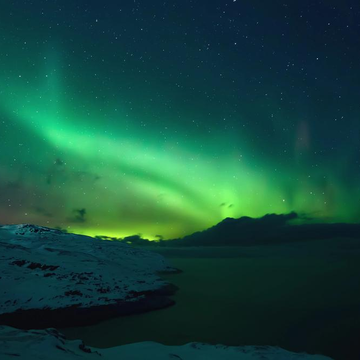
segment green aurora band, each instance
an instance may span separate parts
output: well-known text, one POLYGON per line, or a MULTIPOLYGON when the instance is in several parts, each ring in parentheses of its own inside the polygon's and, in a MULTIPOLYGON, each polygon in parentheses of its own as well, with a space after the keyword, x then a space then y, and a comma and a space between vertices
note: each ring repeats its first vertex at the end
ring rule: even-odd
MULTIPOLYGON (((226 120, 234 104, 221 106, 218 102, 206 101, 202 97, 192 101, 186 90, 176 89, 171 93, 165 80, 154 76, 145 82, 121 63, 112 66, 116 73, 112 79, 107 76, 106 64, 94 69, 83 59, 74 62, 60 44, 40 45, 33 39, 14 43, 3 39, 0 44, 6 51, 1 56, 0 127, 1 133, 0 156, 1 223, 33 223, 46 226, 63 228, 76 233, 121 237, 137 234, 149 239, 178 237, 212 226, 226 217, 261 216, 267 213, 284 213, 295 211, 320 221, 356 221, 359 217, 358 202, 352 200, 360 198, 359 186, 343 177, 342 168, 346 167, 346 149, 337 157, 331 157, 318 161, 309 123, 295 112, 278 110, 278 101, 271 96, 248 105, 238 101, 229 126, 219 125, 214 119, 226 120), (261 103, 266 101, 267 110, 260 110, 259 117, 274 113, 277 120, 272 123, 276 131, 289 125, 281 145, 271 142, 272 133, 265 136, 259 121, 259 136, 270 141, 258 141, 255 134, 248 130, 249 108, 262 108, 261 103), (181 102, 179 98, 186 99, 188 106, 181 102)), ((25 29, 21 29, 20 39, 25 37, 25 29)), ((226 94, 222 94, 218 99, 221 104, 226 94)))
MULTIPOLYGON (((7 146, 19 147, 20 158, 8 156, 10 151, 4 151, 6 168, 2 160, 2 173, 13 183, 23 178, 27 198, 17 200, 22 208, 22 215, 16 207, 13 215, 11 206, 6 210, 10 215, 1 215, 18 221, 65 227, 72 231, 92 235, 124 236, 139 233, 153 240, 158 233, 167 238, 184 235, 213 225, 226 217, 261 216, 268 212, 283 213, 294 210, 320 217, 334 217, 350 221, 353 211, 347 206, 333 209, 327 205, 329 194, 339 200, 348 196, 339 184, 323 191, 317 184, 322 175, 321 169, 311 175, 292 169, 273 169, 251 155, 251 148, 240 153, 235 149, 230 135, 220 145, 215 137, 210 136, 206 145, 182 138, 166 140, 152 139, 146 135, 146 131, 131 131, 129 124, 131 120, 124 114, 113 114, 116 125, 110 127, 108 123, 102 120, 103 115, 94 109, 85 111, 77 116, 71 111, 71 99, 60 98, 59 81, 55 75, 43 75, 45 85, 35 89, 22 78, 15 79, 16 87, 5 92, 13 95, 6 98, 2 93, 1 102, 2 115, 24 130, 8 139, 7 146), (73 209, 86 209, 86 221, 71 219, 73 209), (56 214, 56 218, 47 216, 40 209, 46 209, 47 214, 56 214), (57 165, 54 159, 62 159, 57 165)), ((332 183, 337 184, 336 175, 332 173, 332 183)))

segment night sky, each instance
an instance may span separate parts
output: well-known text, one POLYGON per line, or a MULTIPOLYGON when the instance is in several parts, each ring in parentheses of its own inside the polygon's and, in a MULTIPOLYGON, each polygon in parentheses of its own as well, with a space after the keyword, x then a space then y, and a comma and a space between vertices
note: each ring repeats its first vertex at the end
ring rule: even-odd
POLYGON ((227 217, 253 216, 294 211, 319 221, 360 222, 360 1, 319 1, 163 0, 83 1, 7 0, 0 3, 0 223, 32 223, 92 235, 124 236, 138 234, 150 239, 179 237, 209 227, 227 217))

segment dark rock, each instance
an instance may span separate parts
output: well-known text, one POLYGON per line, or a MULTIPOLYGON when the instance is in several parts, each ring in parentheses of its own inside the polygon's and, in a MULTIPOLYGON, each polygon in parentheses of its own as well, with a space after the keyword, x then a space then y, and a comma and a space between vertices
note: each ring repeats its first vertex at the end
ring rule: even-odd
POLYGON ((52 327, 62 328, 60 327, 85 326, 92 325, 111 318, 146 312, 171 306, 175 304, 175 301, 167 296, 174 294, 178 288, 176 286, 169 284, 160 289, 154 291, 132 292, 132 301, 120 300, 110 304, 104 305, 99 305, 85 308, 78 304, 63 308, 55 309, 48 308, 25 310, 18 310, 14 312, 0 315, 0 324, 14 327, 22 329, 38 329, 52 327))

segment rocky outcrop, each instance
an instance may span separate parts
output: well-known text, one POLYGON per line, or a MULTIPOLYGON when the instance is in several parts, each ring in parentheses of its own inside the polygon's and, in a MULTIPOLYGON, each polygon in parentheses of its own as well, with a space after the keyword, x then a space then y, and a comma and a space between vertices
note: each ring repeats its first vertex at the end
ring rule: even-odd
POLYGON ((115 241, 101 240, 79 235, 68 234, 52 229, 30 225, 11 225, 0 227, 0 324, 26 328, 63 327, 77 325, 88 325, 114 316, 131 314, 173 305, 173 300, 167 297, 175 292, 176 288, 163 281, 157 274, 161 272, 177 272, 158 254, 133 248, 125 244, 115 241))

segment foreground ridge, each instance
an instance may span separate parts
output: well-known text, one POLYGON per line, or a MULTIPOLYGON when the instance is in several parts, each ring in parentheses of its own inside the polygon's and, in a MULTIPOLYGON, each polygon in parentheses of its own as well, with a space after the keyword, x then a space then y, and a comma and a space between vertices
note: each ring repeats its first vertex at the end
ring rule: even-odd
POLYGON ((0 295, 2 300, 0 304, 0 324, 26 328, 60 327, 89 324, 115 316, 145 311, 168 306, 174 303, 167 295, 173 294, 176 288, 161 280, 157 273, 175 271, 161 255, 143 250, 135 249, 126 244, 115 241, 100 240, 85 236, 64 233, 58 230, 26 224, 0 226, 0 295))
POLYGON ((0 326, 0 354, 2 359, 26 358, 28 360, 41 360, 50 359, 54 360, 89 359, 118 360, 122 359, 133 360, 146 360, 150 359, 159 360, 233 360, 331 360, 330 358, 320 355, 310 355, 303 353, 293 353, 277 347, 263 346, 249 346, 231 347, 220 345, 213 345, 198 343, 191 343, 181 346, 167 346, 153 342, 145 342, 126 345, 105 349, 98 349, 85 346, 80 340, 69 341, 60 333, 54 329, 24 331, 4 326, 0 326))

